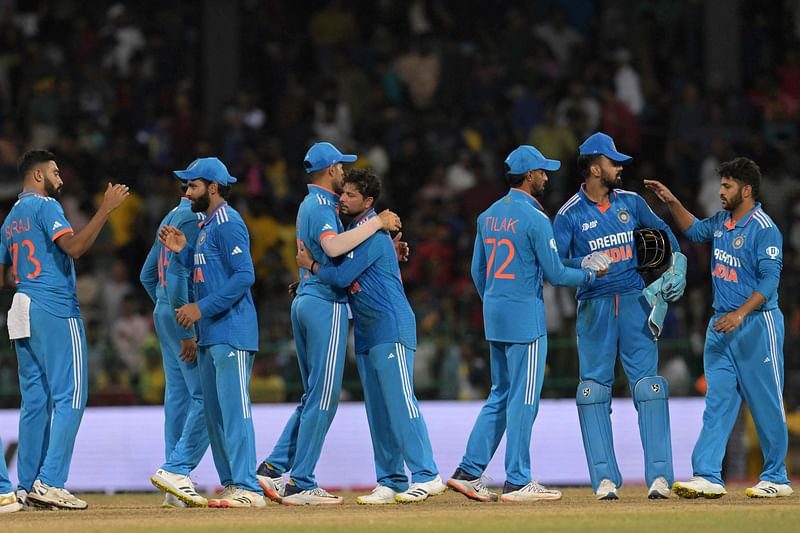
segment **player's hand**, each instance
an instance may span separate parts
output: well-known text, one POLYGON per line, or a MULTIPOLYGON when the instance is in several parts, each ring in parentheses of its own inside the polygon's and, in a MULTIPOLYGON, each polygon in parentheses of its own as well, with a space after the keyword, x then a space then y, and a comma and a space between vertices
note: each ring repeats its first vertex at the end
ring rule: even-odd
POLYGON ((379 218, 383 226, 382 230, 392 231, 390 232, 399 231, 402 227, 402 223, 398 215, 387 209, 383 211, 379 214, 379 218))
POLYGON ((410 248, 407 242, 400 240, 402 236, 402 232, 398 232, 396 236, 393 238, 393 242, 396 254, 399 262, 407 262, 409 258, 410 252, 410 248))
POLYGON ((129 187, 123 184, 113 184, 109 182, 100 208, 110 213, 121 205, 130 194, 129 187))
POLYGON ((596 279, 600 278, 608 274, 609 270, 609 268, 606 268, 602 270, 597 270, 595 271, 595 275, 596 279))
POLYGON ((188 303, 175 310, 176 312, 176 320, 183 328, 188 328, 200 319, 202 315, 202 313, 199 307, 196 303, 188 303))
POLYGON ((314 261, 313 257, 304 244, 301 240, 298 244, 298 251, 296 257, 296 262, 299 268, 305 269, 310 271, 314 261))
POLYGON ((178 253, 180 253, 186 245, 186 238, 182 231, 173 226, 165 225, 158 230, 158 238, 160 243, 172 251, 178 253))
POLYGON ((745 315, 737 310, 726 314, 714 322, 713 328, 715 332, 722 333, 728 333, 733 331, 740 326, 745 315))
POLYGON ((197 344, 196 339, 197 338, 193 337, 188 339, 182 339, 181 342, 180 357, 184 362, 191 363, 196 360, 197 352, 197 344))
POLYGON ((655 180, 644 179, 643 182, 646 188, 650 190, 655 193, 658 198, 663 202, 667 204, 677 202, 677 199, 669 189, 659 181, 655 180))
POLYGON ((599 273, 599 271, 608 270, 612 262, 610 256, 601 252, 593 252, 588 255, 583 257, 580 264, 581 268, 587 268, 599 273))
POLYGON ((297 293, 297 289, 299 286, 299 281, 294 281, 288 285, 288 293, 291 298, 292 298, 296 297, 297 293))

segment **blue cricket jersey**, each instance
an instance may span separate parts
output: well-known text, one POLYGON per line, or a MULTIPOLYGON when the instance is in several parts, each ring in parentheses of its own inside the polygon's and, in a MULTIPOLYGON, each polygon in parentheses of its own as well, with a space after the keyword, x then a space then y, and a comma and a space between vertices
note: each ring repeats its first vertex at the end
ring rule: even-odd
MULTIPOLYGON (((300 204, 296 220, 296 238, 298 242, 302 241, 315 259, 319 262, 321 267, 330 267, 340 263, 340 259, 335 260, 327 256, 321 246, 321 240, 331 234, 335 235, 343 231, 343 226, 338 216, 339 206, 339 195, 328 189, 310 183, 308 187, 308 194, 300 204)), ((342 288, 332 286, 323 282, 316 276, 304 269, 300 269, 299 275, 300 283, 297 289, 297 295, 312 295, 325 300, 343 303, 347 303, 347 291, 342 288)))
POLYGON ((729 212, 723 210, 704 220, 696 220, 684 234, 691 240, 697 242, 712 242, 711 272, 713 289, 713 307, 716 312, 729 312, 738 309, 757 290, 767 300, 758 310, 763 311, 778 308, 778 296, 777 292, 782 266, 782 235, 773 221, 761 208, 761 203, 756 203, 754 208, 737 223, 732 224, 729 212))
MULTIPOLYGON (((387 232, 382 231, 376 233, 346 255, 339 266, 320 267, 317 272, 318 280, 338 288, 349 288, 349 296, 355 324, 355 353, 366 353, 375 345, 399 342, 412 350, 416 350, 416 327, 415 316, 405 294, 393 241, 387 232)), ((375 210, 371 209, 347 228, 353 228, 376 216, 375 210)))
POLYGON ((674 251, 680 251, 679 245, 670 227, 654 213, 642 197, 633 192, 613 188, 609 195, 609 204, 601 207, 586 196, 583 184, 579 191, 568 200, 557 213, 554 222, 554 232, 560 254, 566 265, 578 267, 583 258, 593 252, 603 252, 611 258, 610 272, 588 287, 579 288, 576 295, 578 300, 582 300, 618 294, 639 293, 644 287, 644 281, 637 269, 638 263, 633 231, 639 228, 656 228, 666 231, 674 251))
POLYGON ((565 267, 560 260, 550 221, 535 198, 520 189, 512 188, 506 195, 498 200, 478 217, 471 271, 473 280, 482 299, 486 340, 513 343, 529 343, 546 333, 545 311, 542 293, 543 278, 555 285, 579 286, 593 283, 595 275, 590 270, 565 267))
POLYGON ((55 243, 58 238, 74 231, 64 215, 63 208, 57 200, 28 190, 22 192, 3 223, 2 232, 3 245, 0 251, 0 262, 12 266, 12 271, 17 284, 17 291, 25 294, 41 308, 58 317, 81 317, 76 292, 76 277, 73 259, 55 243))
POLYGON ((203 316, 198 322, 198 345, 205 346, 227 344, 241 350, 258 351, 258 327, 257 316, 250 289, 255 279, 248 231, 239 213, 223 201, 203 221, 194 247, 186 245, 177 258, 186 267, 193 265, 194 296, 203 316))
MULTIPOLYGON (((172 261, 174 253, 168 249, 156 239, 150 250, 140 273, 140 281, 155 304, 162 303, 176 309, 193 300, 193 292, 191 276, 191 270, 187 268, 178 261, 172 261)), ((200 225, 206 216, 202 213, 194 213, 191 209, 191 201, 184 196, 177 206, 167 213, 160 223, 159 228, 168 225, 176 227, 184 233, 188 244, 194 247, 200 230, 200 225)), ((196 337, 195 329, 192 325, 189 329, 179 328, 181 339, 196 337)))

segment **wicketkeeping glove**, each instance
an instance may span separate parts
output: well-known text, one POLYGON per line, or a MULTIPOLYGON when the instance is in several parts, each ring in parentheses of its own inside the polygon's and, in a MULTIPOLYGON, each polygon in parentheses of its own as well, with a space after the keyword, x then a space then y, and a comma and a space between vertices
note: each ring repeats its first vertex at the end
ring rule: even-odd
POLYGON ((601 252, 593 252, 581 259, 580 268, 587 268, 596 271, 602 271, 609 267, 611 263, 611 258, 607 255, 601 252))
POLYGON ((670 268, 661 276, 662 282, 662 295, 667 302, 673 302, 679 299, 683 294, 686 287, 686 281, 687 259, 685 255, 680 252, 674 252, 672 255, 670 268))

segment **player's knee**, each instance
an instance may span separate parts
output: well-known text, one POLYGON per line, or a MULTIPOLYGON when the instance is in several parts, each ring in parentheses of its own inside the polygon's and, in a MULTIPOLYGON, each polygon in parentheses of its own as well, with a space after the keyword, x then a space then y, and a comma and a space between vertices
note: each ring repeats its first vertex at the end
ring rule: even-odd
POLYGON ((576 395, 576 403, 579 405, 585 405, 601 403, 607 403, 611 401, 611 388, 592 380, 584 380, 579 383, 576 395))
POLYGON ((633 389, 633 396, 636 403, 645 401, 666 400, 669 396, 669 390, 668 383, 664 377, 655 375, 644 377, 637 381, 633 389))

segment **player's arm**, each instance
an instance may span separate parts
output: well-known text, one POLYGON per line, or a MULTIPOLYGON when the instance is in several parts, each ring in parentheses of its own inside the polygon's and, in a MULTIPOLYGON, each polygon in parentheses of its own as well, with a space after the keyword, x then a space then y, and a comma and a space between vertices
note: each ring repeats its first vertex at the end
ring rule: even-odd
POLYGON ((648 228, 657 228, 665 231, 668 236, 673 252, 680 252, 680 246, 674 234, 669 226, 659 216, 655 214, 647 203, 642 197, 637 195, 635 198, 637 217, 641 227, 648 228))
POLYGON ((688 235, 690 229, 697 219, 693 214, 688 211, 669 189, 659 181, 645 179, 644 184, 646 188, 654 192, 659 199, 666 204, 674 220, 681 231, 688 235))
POLYGON ((782 236, 776 227, 772 226, 760 231, 756 240, 756 249, 758 276, 756 288, 746 302, 736 310, 724 315, 714 323, 713 327, 717 332, 726 333, 732 331, 737 328, 748 314, 759 308, 765 303, 777 292, 782 268, 782 236))
POLYGON ((130 193, 128 186, 121 184, 113 185, 109 183, 104 195, 103 201, 100 207, 84 228, 77 232, 67 231, 56 233, 52 238, 63 252, 75 259, 83 255, 95 241, 111 213, 123 203, 130 193))
POLYGON ((13 279, 11 279, 11 270, 6 267, 12 265, 12 259, 7 246, 3 243, 0 243, 0 288, 15 288, 15 283, 13 279))
POLYGON ((487 272, 487 262, 483 240, 480 219, 478 219, 478 223, 471 265, 471 275, 481 300, 483 299, 486 284, 487 272))
MULTIPOLYGON (((337 233, 331 230, 321 234, 319 239, 322 249, 329 257, 334 258, 342 255, 350 251, 370 237, 378 231, 384 230, 389 231, 396 231, 400 229, 402 225, 398 216, 389 210, 385 210, 378 215, 368 220, 362 224, 352 229, 342 233, 337 233)), ((334 223, 328 222, 328 225, 333 228, 338 227, 333 217, 334 223)), ((335 217, 335 213, 331 212, 332 216, 335 217)))
POLYGON ((553 285, 577 287, 593 283, 596 277, 595 272, 589 268, 579 269, 564 266, 562 262, 549 220, 541 217, 532 224, 529 238, 532 243, 534 252, 542 268, 544 278, 553 285))
POLYGON ((159 254, 158 252, 159 246, 157 242, 153 244, 141 269, 139 279, 151 300, 155 303, 156 301, 156 291, 158 284, 158 268, 159 254))
POLYGON ((318 276, 320 280, 329 285, 340 288, 344 288, 348 287, 365 271, 373 264, 377 261, 380 256, 381 243, 376 239, 369 239, 357 247, 349 254, 345 258, 339 266, 333 266, 321 267, 320 264, 312 259, 313 263, 308 265, 308 269, 314 274, 318 276))
POLYGON ((216 234, 220 241, 219 246, 222 251, 221 256, 229 268, 230 274, 227 280, 214 292, 197 301, 196 304, 203 316, 214 316, 230 308, 249 291, 255 280, 253 264, 250 254, 249 236, 246 228, 243 224, 230 224, 226 231, 221 231, 216 234), (238 247, 239 253, 231 253, 238 247))

